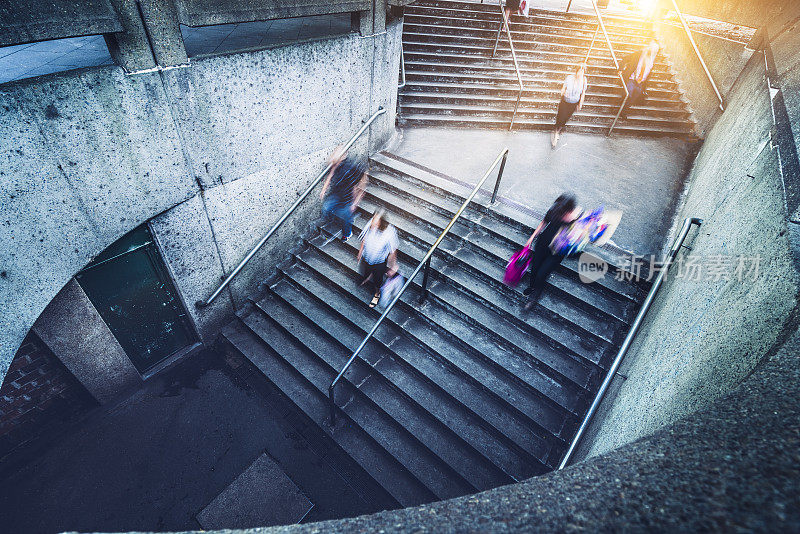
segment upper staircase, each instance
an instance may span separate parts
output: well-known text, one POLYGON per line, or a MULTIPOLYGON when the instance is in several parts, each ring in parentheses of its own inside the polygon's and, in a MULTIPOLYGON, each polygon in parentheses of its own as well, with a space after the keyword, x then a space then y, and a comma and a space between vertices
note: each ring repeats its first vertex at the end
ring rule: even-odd
MULTIPOLYGON (((419 0, 405 9, 403 43, 407 85, 400 90, 399 125, 509 128, 519 88, 506 32, 501 32, 496 58, 491 54, 502 18, 498 5, 444 0, 419 0)), ((598 22, 593 15, 532 9, 529 17, 511 15, 510 28, 519 63, 524 89, 514 124, 514 129, 552 129, 564 79, 587 57, 598 22)), ((614 131, 629 134, 694 138, 695 124, 667 59, 662 51, 651 75, 647 99, 617 122, 614 131)), ((625 95, 604 36, 601 30, 597 35, 588 59, 588 90, 583 108, 575 113, 565 129, 571 131, 607 133, 625 95)), ((643 19, 603 16, 604 22, 618 60, 647 44, 653 37, 652 25, 643 19)))
MULTIPOLYGON (((500 282, 508 258, 521 247, 538 222, 538 217, 501 202, 489 208, 485 197, 477 197, 451 230, 433 257, 429 297, 419 304, 420 281, 416 279, 339 384, 336 397, 341 412, 334 427, 330 426, 327 387, 380 315, 379 310, 369 308, 370 292, 360 286, 356 262, 357 239, 329 241, 334 231, 328 224, 313 232, 270 279, 265 293, 255 298, 222 332, 229 349, 244 355, 296 408, 307 423, 319 427, 352 461, 358 473, 400 507, 473 493, 547 472, 558 465, 643 298, 647 287, 614 279, 615 269, 598 283, 580 283, 574 260, 566 260, 552 276, 536 308, 523 315, 521 288, 512 289, 500 282)), ((399 261, 403 273, 410 274, 462 203, 469 190, 428 169, 384 151, 371 158, 369 189, 356 214, 354 235, 358 235, 378 207, 385 209, 400 238, 399 261)))

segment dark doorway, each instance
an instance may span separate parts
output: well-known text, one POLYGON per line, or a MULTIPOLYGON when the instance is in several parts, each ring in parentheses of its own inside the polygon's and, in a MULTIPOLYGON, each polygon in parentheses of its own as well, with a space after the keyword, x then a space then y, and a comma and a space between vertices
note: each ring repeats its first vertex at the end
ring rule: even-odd
POLYGON ((76 275, 77 280, 139 372, 143 373, 181 349, 193 343, 195 338, 184 309, 146 225, 142 225, 115 242, 76 275))

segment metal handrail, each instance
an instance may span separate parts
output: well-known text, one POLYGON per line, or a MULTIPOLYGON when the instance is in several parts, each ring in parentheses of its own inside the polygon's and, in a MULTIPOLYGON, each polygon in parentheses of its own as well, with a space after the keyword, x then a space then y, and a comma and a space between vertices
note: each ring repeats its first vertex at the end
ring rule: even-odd
MULTIPOLYGON (((329 163, 312 182, 296 201, 292 204, 275 224, 270 229, 264 237, 257 243, 237 266, 225 279, 206 301, 199 300, 195 303, 196 307, 201 308, 205 307, 211 304, 224 289, 275 232, 288 218, 311 192, 323 179, 330 171, 333 165, 329 163)), ((387 111, 382 107, 380 107, 350 139, 343 148, 344 153, 350 149, 357 139, 361 136, 377 117, 387 111)))
POLYGON ((328 390, 331 420, 331 425, 335 424, 336 416, 335 387, 367 344, 403 294, 411 284, 413 280, 423 267, 425 268, 420 299, 424 300, 427 293, 427 284, 429 276, 431 258, 439 245, 462 214, 495 168, 499 163, 500 167, 490 203, 495 203, 497 194, 504 170, 509 149, 505 147, 499 154, 436 240, 425 255, 397 294, 392 300, 331 383, 328 390))
POLYGON ((401 71, 401 75, 402 83, 398 84, 398 91, 406 86, 406 72, 404 58, 404 51, 402 45, 401 46, 400 67, 401 71))
POLYGON ((494 58, 497 50, 501 30, 505 27, 507 36, 519 86, 519 90, 512 117, 509 127, 510 131, 513 127, 514 122, 520 103, 522 94, 524 90, 521 74, 508 22, 502 3, 498 2, 498 6, 500 7, 501 15, 503 19, 499 27, 496 35, 496 39, 491 57, 494 58))
POLYGON ((719 107, 723 112, 725 108, 723 98, 706 64, 697 46, 690 29, 682 13, 678 7, 676 0, 672 0, 672 4, 685 31, 695 53, 719 101, 719 107))
POLYGON ((614 359, 590 407, 569 447, 557 469, 561 470, 567 465, 598 408, 627 352, 640 327, 644 317, 647 313, 658 291, 669 268, 674 261, 692 225, 701 225, 703 221, 698 218, 685 218, 682 228, 672 245, 666 261, 660 270, 650 290, 633 322, 629 331, 614 359))
POLYGON ((613 60, 618 76, 625 94, 623 101, 617 113, 607 134, 610 135, 613 130, 630 95, 623 76, 620 70, 619 63, 607 32, 605 26, 602 16, 595 0, 591 0, 600 28, 602 31, 613 60))

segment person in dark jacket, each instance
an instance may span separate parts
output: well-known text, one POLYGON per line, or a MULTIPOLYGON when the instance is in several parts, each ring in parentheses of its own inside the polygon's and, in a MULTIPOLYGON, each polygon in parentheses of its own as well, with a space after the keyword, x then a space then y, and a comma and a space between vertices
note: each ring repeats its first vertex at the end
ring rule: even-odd
POLYGON ((366 163, 345 153, 339 146, 328 160, 332 166, 320 193, 320 197, 323 201, 322 210, 323 217, 327 219, 333 218, 340 223, 341 238, 346 241, 352 234, 352 223, 355 211, 365 192, 368 183, 366 163))
POLYGON ((647 86, 654 68, 660 47, 657 41, 652 40, 646 47, 636 52, 631 53, 623 59, 621 66, 621 73, 626 85, 629 95, 622 112, 622 116, 626 115, 631 106, 641 103, 646 95, 647 86))
POLYGON ((560 229, 572 223, 578 216, 578 210, 576 198, 569 194, 562 194, 555 201, 548 211, 527 242, 526 247, 530 248, 536 238, 536 243, 533 249, 533 256, 529 267, 530 273, 529 285, 522 293, 529 298, 523 310, 529 311, 538 299, 550 274, 562 261, 564 256, 552 253, 550 249, 550 244, 560 229))

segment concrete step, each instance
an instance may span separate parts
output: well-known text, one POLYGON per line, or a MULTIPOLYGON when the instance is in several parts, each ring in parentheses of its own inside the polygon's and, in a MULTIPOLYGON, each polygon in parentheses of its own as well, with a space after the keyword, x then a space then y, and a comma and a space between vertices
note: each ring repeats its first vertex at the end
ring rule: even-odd
MULTIPOLYGON (((575 69, 578 65, 586 60, 590 68, 602 68, 615 70, 611 54, 606 50, 599 50, 595 47, 587 57, 588 49, 574 48, 561 48, 552 50, 541 47, 526 49, 520 49, 515 46, 515 50, 519 61, 537 61, 546 64, 554 64, 559 63, 571 65, 571 69, 575 69)), ((440 54, 476 58, 477 60, 491 58, 493 44, 481 43, 470 44, 469 42, 440 42, 416 39, 413 35, 404 34, 403 41, 404 53, 408 54, 420 52, 427 52, 434 55, 440 54)), ((511 60, 510 49, 506 41, 501 41, 498 45, 496 56, 506 61, 511 60)), ((663 62, 654 64, 655 73, 672 71, 669 63, 663 62)))
MULTIPOLYGON (((405 62, 407 72, 455 72, 490 77, 516 77, 516 70, 510 57, 489 59, 484 61, 458 62, 452 62, 444 58, 435 59, 430 57, 423 60, 414 60, 407 58, 405 62)), ((538 68, 529 67, 530 62, 523 60, 518 61, 523 82, 537 83, 543 80, 555 80, 560 86, 568 74, 574 71, 574 68, 565 69, 542 66, 538 68)), ((615 69, 609 69, 605 72, 596 72, 590 68, 587 77, 587 85, 621 85, 620 79, 615 69)), ((668 72, 660 72, 651 76, 649 87, 657 87, 664 90, 677 91, 677 84, 668 72)))
MULTIPOLYGON (((473 307, 463 297, 459 299, 450 287, 443 284, 434 284, 429 287, 431 294, 423 306, 418 303, 421 280, 414 279, 408 294, 401 297, 401 307, 406 313, 420 318, 429 326, 424 330, 414 329, 414 338, 427 347, 444 348, 441 340, 451 340, 448 351, 437 350, 438 357, 458 369, 479 370, 475 376, 499 398, 514 399, 515 411, 523 415, 533 435, 546 442, 548 434, 560 440, 559 447, 564 445, 565 428, 572 429, 585 406, 585 388, 560 373, 547 363, 550 357, 536 358, 537 354, 553 350, 534 339, 525 341, 526 347, 522 348, 497 336, 485 333, 485 326, 459 312, 459 302, 466 307, 473 307), (498 383, 494 377, 498 373, 506 378, 498 383), (424 334, 433 330, 435 335, 424 334)), ((333 263, 337 269, 355 282, 360 278, 354 263, 354 251, 347 245, 334 241, 323 247, 325 240, 316 238, 308 241, 320 258, 309 255, 301 258, 310 268, 317 269, 333 263)), ((408 263, 407 258, 400 258, 399 263, 408 275, 418 263, 408 263)), ((591 372, 585 369, 580 374, 572 373, 580 382, 587 382, 591 372)), ((534 457, 542 458, 543 450, 538 442, 533 442, 537 448, 529 451, 534 457)), ((527 450, 530 439, 521 442, 516 437, 514 441, 527 450)), ((404 331, 408 332, 407 326, 403 325, 404 331)), ((577 371, 581 366, 572 366, 577 371)))
MULTIPOLYGON (((575 262, 568 259, 552 275, 548 284, 559 297, 570 300, 573 306, 583 307, 589 315, 598 316, 604 323, 617 321, 628 323, 638 296, 627 292, 628 285, 623 286, 626 294, 620 294, 610 285, 605 285, 600 281, 590 284, 579 282, 577 273, 573 270, 575 262)), ((370 181, 401 196, 414 194, 411 201, 437 210, 451 218, 463 203, 463 199, 455 198, 435 187, 419 185, 424 179, 413 176, 421 174, 413 170, 399 169, 396 161, 380 153, 372 158, 370 181)), ((497 239, 506 240, 512 248, 524 243, 532 231, 530 226, 510 223, 505 219, 493 216, 470 207, 462 213, 462 218, 470 224, 479 225, 483 230, 497 239)), ((473 268, 475 276, 495 283, 496 291, 507 291, 511 294, 520 292, 499 282, 502 272, 495 271, 498 267, 502 270, 505 266, 492 263, 492 268, 482 263, 477 267, 474 253, 464 264, 465 269, 473 268)), ((611 272, 615 273, 613 266, 611 272)))
MULTIPOLYGON (((437 116, 470 117, 484 117, 510 121, 513 114, 513 105, 506 109, 499 109, 493 106, 424 104, 417 104, 403 103, 400 109, 405 116, 412 115, 418 116, 428 114, 437 116)), ((636 128, 669 128, 678 131, 685 128, 685 133, 690 133, 691 129, 686 123, 685 119, 664 117, 654 114, 644 116, 631 114, 625 118, 620 118, 617 124, 621 126, 636 128)), ((572 124, 580 125, 589 124, 597 124, 610 127, 617 110, 597 113, 585 108, 574 113, 570 120, 572 124)), ((516 119, 535 121, 550 121, 551 128, 555 121, 557 105, 553 104, 549 109, 531 108, 520 106, 516 115, 516 119)))
MULTIPOLYGON (((414 91, 400 94, 399 102, 401 107, 419 105, 437 106, 443 108, 450 106, 464 106, 480 108, 494 108, 505 111, 513 111, 517 98, 509 96, 501 96, 462 94, 453 94, 438 92, 414 91)), ((683 103, 671 101, 655 101, 651 99, 646 99, 643 104, 631 107, 628 114, 628 118, 645 119, 649 117, 659 117, 686 122, 692 120, 690 112, 684 109, 683 103)), ((619 102, 608 99, 587 96, 581 111, 614 117, 618 110, 619 102)), ((520 99, 519 109, 540 109, 549 110, 555 113, 558 106, 558 93, 554 92, 551 98, 536 98, 524 97, 520 99)))
MULTIPOLYGON (((511 477, 518 480, 546 470, 545 461, 552 446, 553 436, 558 437, 563 430, 565 422, 575 416, 545 401, 537 401, 528 389, 523 391, 524 407, 550 428, 534 423, 518 408, 509 409, 501 396, 486 387, 481 373, 475 376, 462 370, 474 357, 436 333, 426 322, 416 319, 416 310, 405 300, 392 312, 385 323, 376 333, 376 340, 391 357, 372 364, 399 388, 408 392, 477 451, 511 477), (448 360, 442 361, 438 354, 447 354, 448 360)), ((355 269, 343 269, 320 250, 321 238, 317 237, 309 241, 309 249, 298 256, 298 263, 291 267, 292 277, 305 280, 318 296, 325 295, 323 307, 337 308, 339 315, 354 324, 358 323, 364 336, 380 315, 377 310, 368 308, 369 292, 358 285, 359 277, 355 269)), ((501 391, 509 390, 509 385, 504 385, 501 391)))
MULTIPOLYGON (((443 115, 403 115, 398 118, 398 125, 402 127, 425 127, 491 129, 509 130, 509 121, 500 119, 484 117, 462 117, 443 115)), ((657 128, 649 126, 645 128, 638 128, 626 126, 619 126, 614 128, 614 134, 650 137, 671 137, 684 138, 688 141, 696 140, 694 133, 683 129, 657 128)), ((571 122, 567 124, 564 131, 568 132, 579 133, 599 134, 604 135, 608 133, 609 125, 594 125, 571 122)), ((514 121, 513 130, 536 130, 547 131, 552 130, 553 120, 527 120, 523 119, 514 121)))
MULTIPOLYGON (((445 463, 428 449, 416 438, 411 430, 402 426, 385 412, 390 406, 378 406, 362 391, 367 381, 374 379, 366 368, 356 366, 346 378, 353 387, 349 392, 345 389, 337 390, 352 422, 360 427, 397 460, 438 499, 451 498, 469 493, 475 490, 445 463)), ((256 311, 242 319, 249 326, 277 352, 286 358, 296 358, 290 363, 308 378, 322 395, 327 394, 328 387, 338 371, 342 368, 350 354, 335 342, 334 338, 317 324, 293 309, 271 292, 258 302, 257 310, 264 316, 272 320, 274 328, 263 329, 264 323, 255 321, 256 311), (276 340, 275 329, 280 330, 285 337, 279 345, 276 340), (327 372, 310 374, 307 369, 318 368, 327 372)), ((386 389, 387 403, 393 391, 386 389)))
MULTIPOLYGON (((459 18, 449 17, 445 15, 428 15, 409 14, 404 19, 404 27, 408 27, 409 31, 418 31, 419 27, 423 26, 427 27, 429 32, 444 35, 462 32, 466 35, 479 35, 484 36, 491 33, 492 39, 496 38, 501 19, 499 13, 496 17, 489 19, 459 18)), ((516 46, 517 39, 536 39, 540 37, 569 37, 581 40, 576 42, 586 42, 586 46, 590 45, 595 33, 595 27, 586 28, 572 27, 547 19, 538 22, 528 21, 512 21, 509 27, 516 46)), ((631 46, 641 48, 653 39, 654 33, 650 31, 619 33, 606 29, 606 34, 599 30, 594 46, 600 48, 607 48, 606 35, 616 51, 622 47, 631 46)), ((504 27, 501 31, 501 39, 508 39, 504 27)))
MULTIPOLYGON (((442 61, 455 66, 471 65, 480 66, 502 66, 513 70, 513 62, 510 54, 501 50, 495 57, 491 57, 490 53, 465 53, 453 51, 439 51, 415 50, 410 48, 404 52, 407 67, 410 62, 419 62, 430 63, 442 61)), ((566 61, 559 58, 537 57, 532 54, 521 55, 517 56, 520 69, 535 70, 550 70, 565 76, 575 71, 576 63, 572 61, 566 61)), ((597 76, 604 76, 617 77, 617 72, 609 56, 601 61, 590 61, 587 73, 590 77, 597 76)), ((672 74, 664 64, 655 66, 651 74, 652 79, 671 79, 672 74)), ((576 56, 580 62, 584 56, 576 56)))
MULTIPOLYGON (((331 437, 333 442, 347 454, 378 484, 382 487, 403 507, 421 504, 437 499, 434 495, 371 437, 356 425, 345 423, 351 421, 346 412, 342 416, 342 420, 333 431, 327 423, 328 413, 327 398, 291 364, 272 349, 265 341, 237 319, 223 329, 222 338, 258 368, 265 378, 283 393, 297 409, 331 437)), ((268 319, 258 314, 250 323, 257 328, 271 330, 275 325, 268 319)), ((294 350, 293 343, 284 336, 279 328, 274 328, 273 332, 277 342, 285 341, 285 351, 294 350)), ((330 375, 310 361, 307 371, 314 370, 326 376, 330 375)), ((344 383, 340 395, 346 396, 350 385, 344 383)))
MULTIPOLYGON (((411 87, 435 90, 445 87, 449 90, 455 90, 459 87, 463 87, 463 92, 468 92, 472 89, 477 88, 492 90, 514 91, 515 97, 519 92, 519 85, 516 75, 502 76, 483 76, 457 72, 406 72, 407 85, 404 91, 412 91, 411 87)), ((560 92, 564 80, 553 78, 539 80, 523 79, 523 96, 533 91, 560 92)), ((587 95, 598 95, 622 98, 625 92, 620 83, 595 83, 587 88, 587 95)), ((681 95, 678 91, 660 88, 658 82, 647 87, 647 95, 657 99, 666 99, 677 101, 681 100, 681 95)))
MULTIPOLYGON (((444 176, 417 163, 407 160, 386 150, 370 157, 371 164, 386 173, 400 176, 409 182, 408 190, 423 190, 432 192, 451 201, 453 205, 461 206, 472 189, 472 185, 464 183, 456 183, 455 179, 444 176)), ((487 193, 482 205, 480 193, 472 202, 462 216, 469 218, 472 211, 481 215, 480 220, 486 225, 487 218, 499 220, 510 227, 516 227, 517 231, 507 234, 501 231, 501 238, 508 239, 511 249, 519 249, 541 220, 543 213, 525 213, 517 209, 510 208, 501 203, 489 205, 487 193)), ((640 302, 651 285, 645 281, 637 285, 627 281, 618 280, 612 275, 590 284, 581 284, 580 287, 601 291, 605 298, 615 298, 634 303, 640 302)), ((576 262, 572 259, 566 259, 555 272, 554 276, 561 274, 576 283, 580 283, 576 262)), ((612 264, 610 273, 615 274, 618 268, 612 264)))
MULTIPOLYGON (((426 18, 428 23, 436 23, 430 19, 440 19, 445 21, 456 20, 469 24, 493 24, 496 31, 502 19, 498 8, 492 11, 481 11, 446 8, 438 8, 422 5, 416 5, 406 9, 405 18, 412 18, 419 22, 426 18)), ((574 17, 553 11, 534 9, 527 18, 512 14, 510 21, 511 27, 531 25, 556 26, 568 31, 575 31, 594 32, 598 21, 593 17, 589 20, 574 17)), ((613 23, 604 18, 606 30, 610 37, 614 35, 640 35, 648 37, 653 34, 652 25, 648 22, 636 25, 613 23)))
MULTIPOLYGON (((434 27, 421 24, 404 24, 404 41, 406 35, 413 40, 428 42, 469 44, 483 46, 491 50, 494 46, 496 38, 496 30, 459 27, 438 25, 434 27)), ((521 51, 544 49, 549 50, 570 49, 574 51, 579 50, 585 55, 589 50, 590 45, 601 50, 606 49, 605 40, 592 42, 592 36, 571 35, 556 31, 550 32, 539 31, 535 29, 531 31, 511 31, 515 49, 521 51)), ((616 41, 612 40, 611 43, 617 58, 620 62, 627 54, 640 50, 647 41, 616 41)), ((656 63, 664 64, 668 63, 664 55, 660 53, 656 63)), ((502 31, 500 42, 507 48, 507 36, 502 31)))
MULTIPOLYGON (((471 486, 471 491, 492 488, 515 480, 483 456, 487 449, 499 445, 493 440, 476 441, 471 428, 476 419, 467 417, 467 411, 444 395, 427 380, 400 363, 396 351, 387 343, 402 333, 399 329, 392 332, 387 328, 381 333, 386 345, 378 338, 364 349, 352 368, 355 376, 370 376, 359 384, 359 392, 395 422, 409 432, 432 454, 447 464, 450 469, 471 486), (466 440, 471 441, 484 452, 479 451, 466 440)), ((320 280, 300 264, 284 270, 285 277, 272 286, 272 292, 296 313, 303 316, 327 332, 335 332, 335 336, 321 333, 317 337, 329 337, 328 341, 347 353, 353 353, 377 318, 363 312, 367 307, 363 299, 356 301, 331 288, 330 279, 320 280), (361 327, 354 322, 359 312, 363 313, 361 327)), ((259 307, 267 308, 272 305, 269 300, 259 302, 259 307)), ((319 357, 330 360, 334 356, 318 353, 319 357)))
MULTIPOLYGON (((497 5, 443 0, 439 1, 419 0, 407 9, 412 12, 431 11, 457 11, 465 16, 471 14, 478 16, 499 16, 499 9, 497 5)), ((561 11, 533 8, 527 17, 515 14, 511 16, 512 21, 524 21, 529 18, 546 17, 587 24, 596 24, 597 20, 594 14, 577 13, 573 12, 565 13, 561 11)), ((608 28, 623 28, 627 30, 639 31, 648 30, 652 26, 649 21, 640 17, 612 15, 603 14, 603 20, 608 28)))

